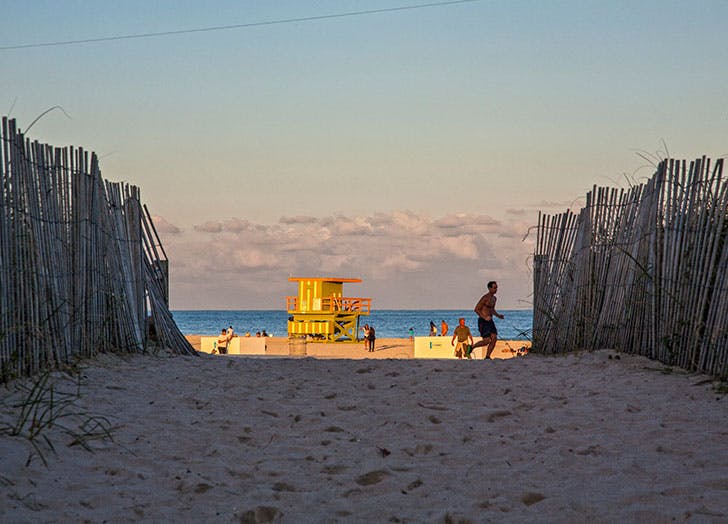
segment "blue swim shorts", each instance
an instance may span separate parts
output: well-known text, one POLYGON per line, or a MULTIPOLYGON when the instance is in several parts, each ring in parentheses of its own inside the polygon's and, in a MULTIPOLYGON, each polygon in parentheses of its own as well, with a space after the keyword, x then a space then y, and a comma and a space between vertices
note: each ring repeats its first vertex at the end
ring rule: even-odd
POLYGON ((497 329, 493 320, 486 320, 478 316, 478 329, 482 338, 488 338, 491 334, 495 334, 497 337, 497 329))

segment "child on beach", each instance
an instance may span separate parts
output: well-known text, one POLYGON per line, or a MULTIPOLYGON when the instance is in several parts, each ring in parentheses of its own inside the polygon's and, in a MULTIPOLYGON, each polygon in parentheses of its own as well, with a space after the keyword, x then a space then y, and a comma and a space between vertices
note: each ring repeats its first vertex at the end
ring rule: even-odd
POLYGON ((471 354, 473 343, 472 335, 469 329, 465 324, 465 318, 459 318, 459 325, 455 328, 453 336, 451 340, 451 345, 455 345, 456 337, 458 342, 455 348, 455 355, 458 359, 462 359, 464 355, 468 359, 472 358, 471 354))

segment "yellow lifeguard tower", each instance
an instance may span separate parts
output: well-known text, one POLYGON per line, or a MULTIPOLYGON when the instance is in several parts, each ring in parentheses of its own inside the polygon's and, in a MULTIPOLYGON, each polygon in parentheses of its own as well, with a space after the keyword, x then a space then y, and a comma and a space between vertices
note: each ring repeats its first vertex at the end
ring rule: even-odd
POLYGON ((371 308, 371 298, 343 297, 343 283, 361 282, 361 279, 343 278, 302 278, 290 277, 289 281, 298 282, 298 296, 287 296, 287 310, 289 314, 288 329, 288 336, 309 335, 327 342, 354 342, 358 340, 359 320, 360 315, 369 315, 371 308))

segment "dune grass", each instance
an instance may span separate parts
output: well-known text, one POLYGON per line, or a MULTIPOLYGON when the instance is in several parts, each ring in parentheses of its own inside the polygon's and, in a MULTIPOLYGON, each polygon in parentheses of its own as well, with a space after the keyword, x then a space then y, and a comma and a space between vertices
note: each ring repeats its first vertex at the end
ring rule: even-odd
POLYGON ((26 466, 29 466, 37 456, 46 467, 48 453, 57 454, 58 439, 64 438, 66 447, 80 446, 89 451, 93 451, 90 443, 95 440, 106 440, 113 441, 113 426, 107 417, 89 412, 81 408, 78 402, 81 397, 81 375, 77 370, 69 373, 46 371, 26 381, 18 381, 9 386, 10 393, 0 401, 0 435, 26 439, 30 445, 26 466))

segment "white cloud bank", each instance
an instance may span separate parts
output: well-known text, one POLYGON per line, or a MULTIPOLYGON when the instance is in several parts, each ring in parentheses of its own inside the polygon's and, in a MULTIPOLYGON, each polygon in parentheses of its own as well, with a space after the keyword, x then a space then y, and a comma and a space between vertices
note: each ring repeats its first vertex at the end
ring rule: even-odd
POLYGON ((276 224, 259 224, 240 218, 207 222, 185 229, 156 216, 154 220, 170 260, 170 293, 172 309, 285 309, 285 296, 296 294, 296 284, 287 281, 289 276, 361 278, 363 283, 346 285, 345 292, 348 296, 372 297, 375 309, 471 308, 484 291, 486 280, 499 280, 499 305, 502 309, 529 308, 532 283, 530 256, 533 251, 533 235, 523 238, 536 219, 532 212, 509 210, 504 219, 498 220, 485 215, 458 213, 437 218, 405 211, 377 213, 370 216, 282 217, 276 224))

